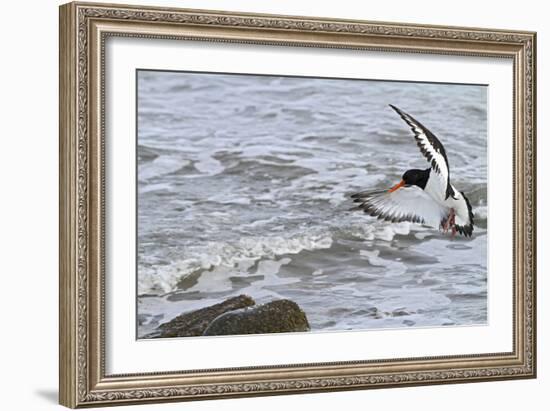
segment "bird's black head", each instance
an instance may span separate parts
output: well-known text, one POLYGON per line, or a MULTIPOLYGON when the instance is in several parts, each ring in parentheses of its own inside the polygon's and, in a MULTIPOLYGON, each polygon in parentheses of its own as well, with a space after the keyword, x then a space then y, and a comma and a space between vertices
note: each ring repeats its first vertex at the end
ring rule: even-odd
POLYGON ((407 170, 403 175, 402 180, 406 186, 415 185, 423 189, 425 188, 430 174, 430 168, 424 170, 414 169, 407 170))
POLYGON ((388 190, 391 193, 397 190, 402 187, 410 186, 415 185, 423 189, 425 188, 430 174, 430 170, 429 168, 425 170, 413 169, 409 170, 404 173, 400 182, 388 190))

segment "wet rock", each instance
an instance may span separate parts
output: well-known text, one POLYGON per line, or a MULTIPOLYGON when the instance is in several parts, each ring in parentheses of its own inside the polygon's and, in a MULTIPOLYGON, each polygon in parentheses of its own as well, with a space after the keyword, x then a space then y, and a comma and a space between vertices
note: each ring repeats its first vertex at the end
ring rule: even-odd
POLYGON ((213 320, 227 312, 242 309, 246 307, 252 306, 256 303, 252 298, 246 295, 238 295, 240 296, 230 298, 220 303, 200 309, 181 314, 170 321, 159 325, 155 331, 143 338, 157 338, 178 337, 201 336, 213 320))
POLYGON ((224 335, 259 334, 268 333, 295 332, 309 331, 310 327, 306 315, 295 302, 288 300, 277 300, 269 303, 254 307, 241 309, 224 313, 215 319, 206 329, 203 335, 207 336, 224 335))

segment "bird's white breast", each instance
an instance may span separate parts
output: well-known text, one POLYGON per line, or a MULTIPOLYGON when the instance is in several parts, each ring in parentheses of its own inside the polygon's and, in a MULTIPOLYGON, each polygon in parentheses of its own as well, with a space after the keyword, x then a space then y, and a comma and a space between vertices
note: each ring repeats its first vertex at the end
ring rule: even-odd
POLYGON ((424 189, 425 192, 439 204, 447 206, 445 203, 445 192, 446 192, 444 187, 442 187, 441 181, 438 177, 433 175, 433 170, 429 176, 427 183, 424 189))

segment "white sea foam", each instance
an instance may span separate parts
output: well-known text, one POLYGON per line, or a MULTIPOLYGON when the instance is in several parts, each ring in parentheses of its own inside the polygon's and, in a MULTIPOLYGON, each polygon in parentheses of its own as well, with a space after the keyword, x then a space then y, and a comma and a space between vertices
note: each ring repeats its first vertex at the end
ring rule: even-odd
POLYGON ((407 271, 407 266, 403 263, 394 259, 393 260, 385 259, 379 257, 380 250, 360 250, 360 255, 366 258, 369 263, 374 266, 384 267, 388 269, 387 272, 389 276, 399 276, 403 274, 407 271))
MULTIPOLYGON (((331 248, 332 240, 331 235, 305 235, 286 238, 281 236, 258 238, 243 238, 234 244, 210 242, 207 246, 190 250, 190 256, 174 262, 168 265, 158 266, 140 273, 138 284, 138 294, 160 294, 174 291, 177 287, 178 282, 195 272, 202 271, 201 276, 205 274, 221 284, 219 288, 224 288, 223 282, 227 279, 223 276, 228 273, 227 269, 231 269, 231 272, 243 273, 256 261, 273 259, 286 254, 297 254, 304 250, 314 250, 331 248)), ((260 261, 261 266, 265 271, 261 274, 271 273, 274 262, 260 261)))
POLYGON ((219 161, 207 154, 204 153, 199 156, 199 161, 194 163, 194 167, 200 172, 204 174, 211 175, 215 175, 220 173, 224 171, 224 167, 219 161))
POLYGON ((145 182, 157 177, 172 173, 189 164, 191 161, 175 156, 162 155, 149 162, 145 163, 139 166, 138 173, 138 177, 139 181, 145 182))
POLYGON ((378 220, 374 218, 361 215, 362 219, 358 221, 354 221, 352 226, 349 227, 345 226, 346 233, 355 237, 366 240, 380 240, 390 242, 398 235, 406 236, 413 232, 421 232, 428 229, 428 228, 415 224, 407 222, 402 222, 393 224, 383 221, 378 220))

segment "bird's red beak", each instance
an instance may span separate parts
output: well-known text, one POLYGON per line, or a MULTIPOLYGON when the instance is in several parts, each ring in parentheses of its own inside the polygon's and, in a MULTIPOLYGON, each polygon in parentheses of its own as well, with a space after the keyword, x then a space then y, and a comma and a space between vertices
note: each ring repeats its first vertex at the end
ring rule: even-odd
POLYGON ((400 182, 388 190, 389 192, 390 193, 391 193, 397 190, 405 185, 405 181, 403 180, 400 181, 400 182))

